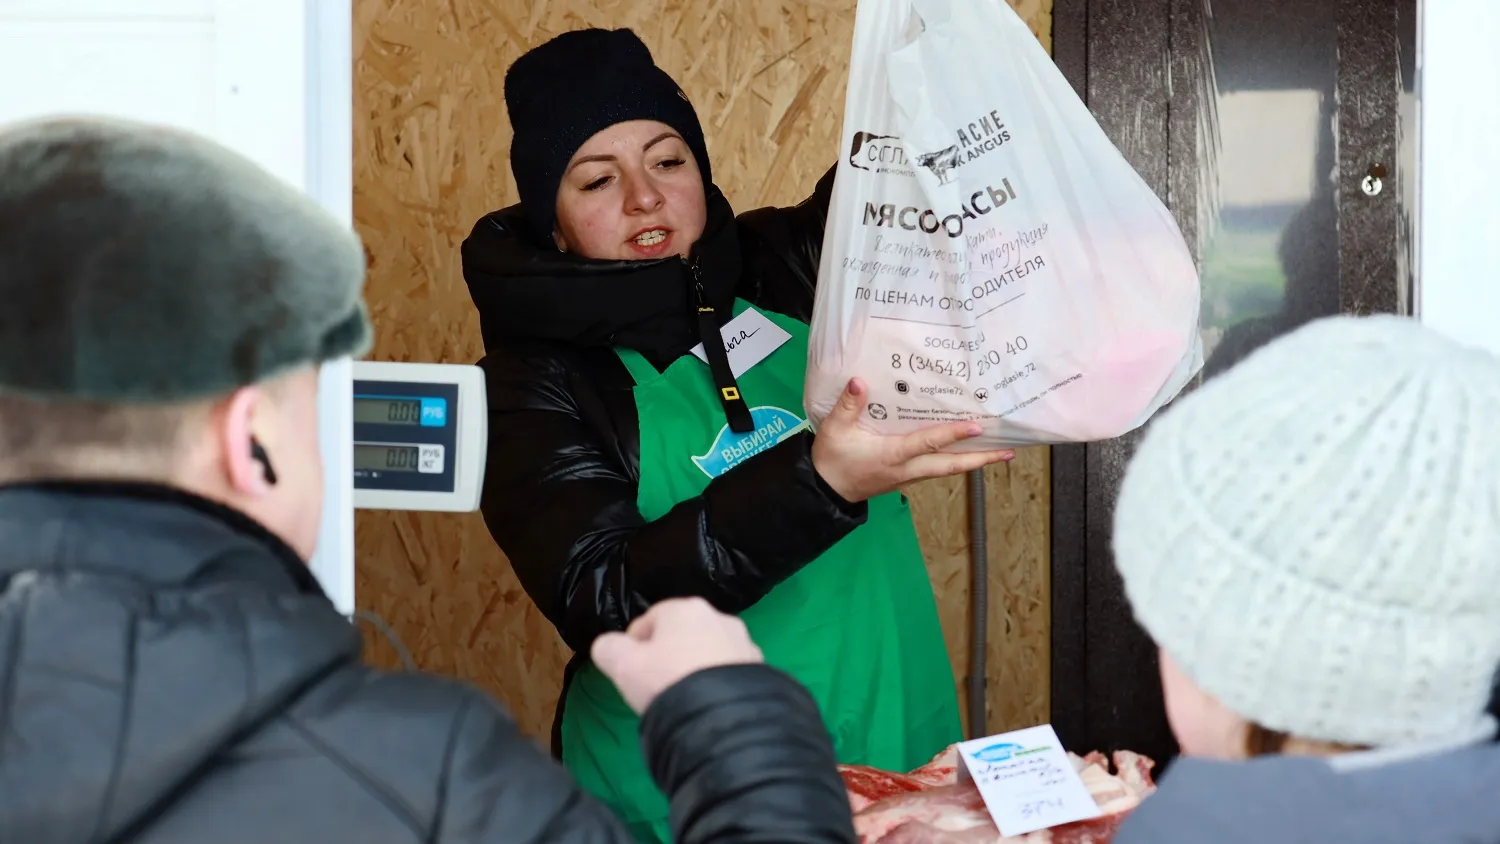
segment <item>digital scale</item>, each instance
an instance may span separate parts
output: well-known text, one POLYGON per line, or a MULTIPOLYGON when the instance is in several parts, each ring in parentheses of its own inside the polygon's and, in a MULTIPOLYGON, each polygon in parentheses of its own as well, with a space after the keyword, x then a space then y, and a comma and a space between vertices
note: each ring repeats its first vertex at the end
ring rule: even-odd
POLYGON ((471 512, 479 507, 487 450, 487 406, 483 370, 471 365, 354 361, 353 366, 353 495, 355 508, 366 509, 471 512))

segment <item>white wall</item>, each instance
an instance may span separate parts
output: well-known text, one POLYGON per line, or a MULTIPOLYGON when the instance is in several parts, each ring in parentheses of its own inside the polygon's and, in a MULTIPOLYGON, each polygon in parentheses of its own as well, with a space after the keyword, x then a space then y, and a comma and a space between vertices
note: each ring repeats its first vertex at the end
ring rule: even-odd
POLYGON ((1419 30, 1420 139, 1419 239, 1416 308, 1421 320, 1461 340, 1500 352, 1500 186, 1494 170, 1500 150, 1500 99, 1495 96, 1500 77, 1500 3, 1495 0, 1423 0, 1419 30))
MULTIPOLYGON (((308 191, 344 222, 352 225, 350 0, 0 0, 0 123, 57 112, 105 113, 180 126, 212 137, 248 155, 279 176, 308 191)), ((353 531, 351 367, 346 360, 325 366, 320 396, 321 438, 328 479, 323 526, 313 570, 342 613, 353 611, 353 531)))

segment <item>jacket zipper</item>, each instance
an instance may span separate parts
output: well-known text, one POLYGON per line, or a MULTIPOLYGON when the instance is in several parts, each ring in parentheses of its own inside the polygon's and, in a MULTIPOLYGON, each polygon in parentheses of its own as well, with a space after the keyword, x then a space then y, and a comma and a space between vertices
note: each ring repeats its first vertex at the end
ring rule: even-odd
POLYGON ((699 262, 696 257, 690 258, 685 256, 681 258, 689 271, 696 298, 697 311, 702 312, 706 309, 712 309, 707 305, 705 288, 702 282, 699 262))

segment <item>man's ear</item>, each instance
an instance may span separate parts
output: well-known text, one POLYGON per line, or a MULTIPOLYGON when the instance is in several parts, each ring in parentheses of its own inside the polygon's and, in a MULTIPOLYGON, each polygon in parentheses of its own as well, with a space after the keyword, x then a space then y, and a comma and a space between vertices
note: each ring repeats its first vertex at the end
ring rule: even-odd
POLYGON ((266 434, 272 426, 257 423, 256 416, 267 412, 265 391, 255 386, 248 386, 236 390, 222 404, 216 420, 220 451, 229 485, 240 494, 253 497, 262 497, 270 492, 272 484, 264 464, 255 455, 255 445, 262 444, 269 452, 275 444, 266 442, 266 434))

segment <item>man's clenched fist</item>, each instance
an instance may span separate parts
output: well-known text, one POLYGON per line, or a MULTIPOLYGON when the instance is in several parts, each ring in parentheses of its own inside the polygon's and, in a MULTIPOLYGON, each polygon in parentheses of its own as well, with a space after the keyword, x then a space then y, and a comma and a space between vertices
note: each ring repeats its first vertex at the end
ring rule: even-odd
POLYGON ((725 665, 763 662, 763 656, 739 618, 719 612, 702 598, 667 599, 653 606, 623 633, 608 633, 597 637, 591 649, 591 657, 600 670, 613 681, 627 703, 638 714, 643 714, 658 695, 679 681, 700 670, 725 665))

